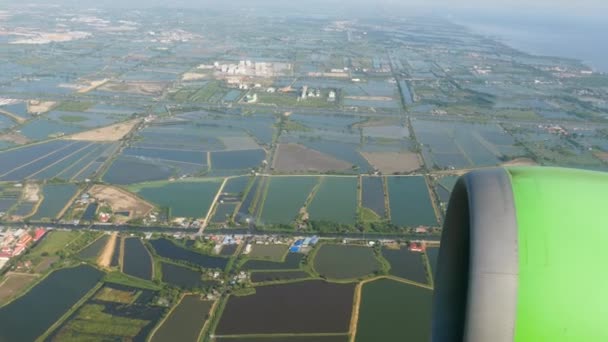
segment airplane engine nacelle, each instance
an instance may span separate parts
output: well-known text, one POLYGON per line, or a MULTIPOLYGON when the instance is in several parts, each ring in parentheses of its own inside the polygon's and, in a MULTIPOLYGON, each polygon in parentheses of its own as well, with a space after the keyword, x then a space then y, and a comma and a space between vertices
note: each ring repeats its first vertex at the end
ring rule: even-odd
POLYGON ((432 341, 478 341, 482 342, 521 341, 608 341, 608 173, 557 168, 529 167, 515 167, 474 171, 460 178, 452 193, 445 220, 436 276, 433 308, 432 341))

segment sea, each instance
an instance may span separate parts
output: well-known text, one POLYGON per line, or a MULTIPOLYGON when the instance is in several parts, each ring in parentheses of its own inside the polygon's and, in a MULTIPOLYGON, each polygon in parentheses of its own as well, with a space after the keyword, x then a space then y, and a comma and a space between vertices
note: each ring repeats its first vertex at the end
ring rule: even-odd
POLYGON ((544 15, 540 13, 530 14, 521 13, 517 15, 513 14, 483 13, 461 13, 448 17, 451 21, 465 26, 473 32, 493 38, 521 51, 536 55, 553 56, 576 59, 582 61, 593 70, 608 73, 608 19, 604 18, 592 17, 557 15, 544 15))

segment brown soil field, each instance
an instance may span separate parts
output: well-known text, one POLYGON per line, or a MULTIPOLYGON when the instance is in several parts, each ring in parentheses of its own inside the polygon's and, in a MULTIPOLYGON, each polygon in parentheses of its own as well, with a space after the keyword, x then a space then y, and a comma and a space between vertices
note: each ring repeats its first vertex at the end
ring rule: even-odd
POLYGON ((158 82, 136 81, 131 81, 129 82, 108 82, 98 88, 98 89, 107 91, 116 92, 120 92, 137 94, 144 95, 160 95, 168 84, 165 82, 158 82))
MULTIPOLYGON (((99 201, 103 201, 109 204, 114 212, 129 211, 130 213, 129 217, 124 218, 125 221, 131 219, 145 216, 154 209, 153 205, 124 190, 115 187, 102 185, 95 185, 87 192, 99 201)), ((117 216, 116 219, 120 219, 122 217, 117 216)))
POLYGON ((7 141, 12 142, 19 145, 27 143, 29 140, 24 136, 20 134, 16 133, 6 133, 8 134, 4 134, 0 135, 0 140, 3 141, 7 141))
POLYGON ((0 111, 0 115, 4 115, 20 124, 24 123, 27 120, 7 111, 1 110, 0 111))
POLYGON ((101 86, 109 81, 109 79, 101 79, 103 80, 91 81, 90 80, 89 85, 83 88, 81 88, 76 92, 81 93, 86 93, 91 91, 101 86))
POLYGON ((27 105, 27 110, 29 113, 36 114, 40 114, 45 113, 51 110, 52 107, 56 105, 57 102, 51 101, 30 100, 27 105))
POLYGON ((28 183, 24 185, 23 196, 23 200, 29 202, 38 202, 40 199, 40 186, 37 184, 32 183, 28 183))
POLYGON ((110 267, 111 261, 114 251, 116 247, 117 236, 117 232, 113 232, 107 242, 104 248, 97 261, 97 264, 101 267, 107 268, 110 267))
POLYGON ((535 162, 535 161, 529 158, 517 158, 512 160, 501 164, 503 166, 535 166, 539 164, 535 162))
POLYGON ((603 152, 597 151, 593 154, 598 158, 605 162, 608 162, 608 152, 603 152))
POLYGON ((45 257, 42 257, 41 261, 34 267, 34 272, 38 273, 42 273, 49 269, 52 265, 54 263, 59 260, 59 256, 49 256, 45 257))
POLYGON ((11 273, 9 272, 4 280, 0 284, 0 305, 4 304, 11 298, 17 294, 31 283, 37 278, 37 275, 20 273, 11 273))
POLYGON ((410 152, 403 153, 395 152, 361 152, 364 158, 372 165, 384 174, 392 174, 398 172, 409 172, 414 171, 420 168, 422 164, 418 154, 410 152))
POLYGON ((392 99, 391 97, 379 96, 345 96, 345 99, 361 100, 366 101, 391 101, 392 99))
POLYGON ((66 137, 65 139, 74 140, 93 141, 97 142, 112 141, 117 141, 121 139, 131 131, 140 121, 138 118, 133 120, 127 121, 83 132, 74 134, 66 137))
POLYGON ((340 160, 321 152, 310 149, 298 144, 278 144, 273 166, 276 171, 283 172, 308 171, 326 172, 336 170, 342 170, 350 168, 351 164, 345 161, 340 160))

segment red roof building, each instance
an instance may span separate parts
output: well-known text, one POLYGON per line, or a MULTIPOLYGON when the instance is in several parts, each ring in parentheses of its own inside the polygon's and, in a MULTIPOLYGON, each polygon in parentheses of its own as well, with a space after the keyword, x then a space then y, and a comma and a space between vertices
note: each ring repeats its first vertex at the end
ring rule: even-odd
POLYGON ((411 242, 408 247, 409 251, 416 252, 424 252, 425 250, 425 244, 420 242, 411 242))
POLYGON ((34 241, 38 241, 41 238, 46 234, 46 230, 43 228, 37 228, 35 232, 34 241))
POLYGON ((17 243, 17 246, 21 247, 22 246, 24 247, 31 243, 33 239, 31 235, 29 234, 23 234, 20 238, 17 243))

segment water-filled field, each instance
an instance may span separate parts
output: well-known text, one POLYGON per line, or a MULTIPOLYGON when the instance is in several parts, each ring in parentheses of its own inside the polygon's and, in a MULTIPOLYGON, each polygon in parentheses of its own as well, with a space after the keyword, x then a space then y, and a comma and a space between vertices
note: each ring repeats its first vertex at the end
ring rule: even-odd
POLYGON ((139 238, 126 238, 124 242, 123 272, 129 275, 148 280, 152 279, 152 259, 147 249, 139 238))
POLYGON ((21 133, 29 139, 32 140, 42 140, 53 137, 71 134, 85 130, 87 128, 73 124, 64 123, 59 121, 44 119, 37 119, 32 121, 31 121, 21 127, 21 133))
POLYGON ((246 176, 242 176, 238 177, 235 177, 228 179, 223 189, 223 192, 226 193, 231 194, 238 195, 242 196, 250 180, 250 177, 246 176))
POLYGON ((162 180, 166 180, 174 173, 170 166, 157 164, 151 161, 141 160, 133 157, 119 156, 112 164, 103 176, 103 180, 109 183, 122 185, 149 181, 162 180))
POLYGON ((439 247, 429 247, 426 249, 426 253, 431 267, 431 271, 434 277, 435 273, 436 275, 438 257, 439 255, 439 247))
POLYGON ((252 272, 251 277, 251 281, 255 283, 263 282, 278 281, 301 279, 309 278, 311 276, 307 272, 301 271, 272 271, 268 272, 252 272))
POLYGON ((207 287, 217 283, 213 281, 203 281, 201 278, 202 275, 200 271, 196 271, 186 267, 175 265, 176 264, 161 262, 162 274, 162 281, 169 284, 186 289, 191 289, 207 287))
POLYGON ((270 245, 262 244, 253 244, 251 250, 248 255, 249 258, 276 261, 282 261, 286 254, 287 253, 288 245, 284 244, 268 244, 270 245))
POLYGON ((423 262, 422 254, 418 252, 413 252, 404 247, 397 249, 392 249, 384 247, 382 250, 383 257, 389 262, 391 267, 389 271, 389 274, 421 283, 427 283, 427 276, 425 264, 423 262))
POLYGON ((89 260, 96 260, 107 243, 110 237, 109 235, 103 235, 92 243, 87 246, 78 252, 77 256, 82 259, 89 260))
POLYGON ((412 341, 429 341, 430 335, 432 290, 422 288, 388 279, 381 279, 364 284, 362 290, 356 337, 356 342, 395 341, 401 341, 405 337, 412 341))
POLYGON ((211 222, 216 223, 220 223, 227 222, 231 220, 238 203, 218 203, 213 216, 211 219, 211 222))
POLYGON ((244 296, 230 296, 215 332, 216 335, 240 334, 286 333, 334 333, 347 332, 349 328, 353 298, 354 284, 342 284, 330 283, 318 280, 312 280, 286 284, 262 286, 256 287, 256 294, 244 296))
POLYGON ((428 189, 424 177, 420 176, 409 176, 405 177, 386 177, 387 185, 388 189, 391 218, 392 223, 401 226, 415 227, 420 225, 429 226, 437 226, 437 219, 431 201, 428 189))
POLYGON ((154 334, 151 339, 152 342, 161 342, 173 340, 182 341, 194 341, 198 340, 201 331, 206 321, 208 313, 211 309, 213 302, 201 299, 199 295, 185 295, 154 334))
POLYGON ((352 279, 361 277, 378 271, 381 267, 380 263, 376 258, 373 249, 365 246, 347 245, 325 244, 318 249, 314 261, 314 268, 317 273, 330 279, 352 279))
POLYGON ((225 338, 219 337, 215 339, 218 342, 346 342, 350 341, 349 336, 345 334, 343 335, 314 335, 310 336, 306 335, 281 336, 277 337, 268 336, 264 337, 249 337, 249 336, 240 338, 236 337, 225 338))
POLYGON ((78 141, 68 141, 54 140, 45 143, 37 144, 0 152, 0 180, 12 181, 19 181, 25 179, 32 179, 41 180, 55 178, 67 180, 74 178, 89 169, 94 161, 99 161, 98 166, 91 171, 97 171, 107 156, 118 146, 112 143, 94 143, 78 141))
POLYGON ((141 197, 161 207, 170 207, 172 217, 187 217, 196 218, 205 217, 221 184, 221 179, 209 179, 211 180, 191 181, 159 182, 153 183, 148 183, 131 187, 141 197))
POLYGON ((150 240, 150 243, 158 255, 164 258, 187 262, 204 268, 213 268, 224 269, 228 261, 227 258, 211 256, 198 253, 194 251, 178 246, 170 240, 163 238, 150 240))
POLYGON ((355 177, 334 177, 328 176, 323 179, 319 189, 307 209, 310 216, 310 220, 319 221, 328 221, 349 224, 355 223, 356 219, 357 197, 357 189, 358 179, 355 177))
POLYGON ((33 220, 48 219, 52 219, 59 215, 60 213, 74 195, 75 195, 78 188, 73 184, 48 184, 43 187, 43 200, 35 214, 30 218, 33 220))
POLYGON ((262 149, 254 149, 252 150, 241 150, 227 151, 211 152, 211 166, 212 170, 246 170, 258 167, 266 157, 266 152, 262 149))
POLYGON ((102 277, 103 273, 89 266, 82 265, 75 267, 55 271, 25 294, 6 306, 0 308, 0 340, 7 341, 33 341, 41 335, 89 291, 93 288, 102 277), (32 308, 40 307, 41 303, 44 303, 45 310, 38 310, 36 314, 32 315, 32 308))
POLYGON ((383 180, 381 177, 362 177, 362 192, 361 205, 374 211, 378 216, 382 217, 386 217, 385 198, 383 180))
POLYGON ((318 177, 271 177, 264 203, 261 216, 262 222, 268 224, 289 224, 293 222, 297 216, 300 210, 305 204, 306 200, 314 186, 318 181, 318 177))
POLYGON ((286 256, 284 261, 280 262, 265 260, 248 260, 242 267, 242 269, 247 270, 292 270, 299 269, 303 254, 297 253, 290 253, 286 256))

